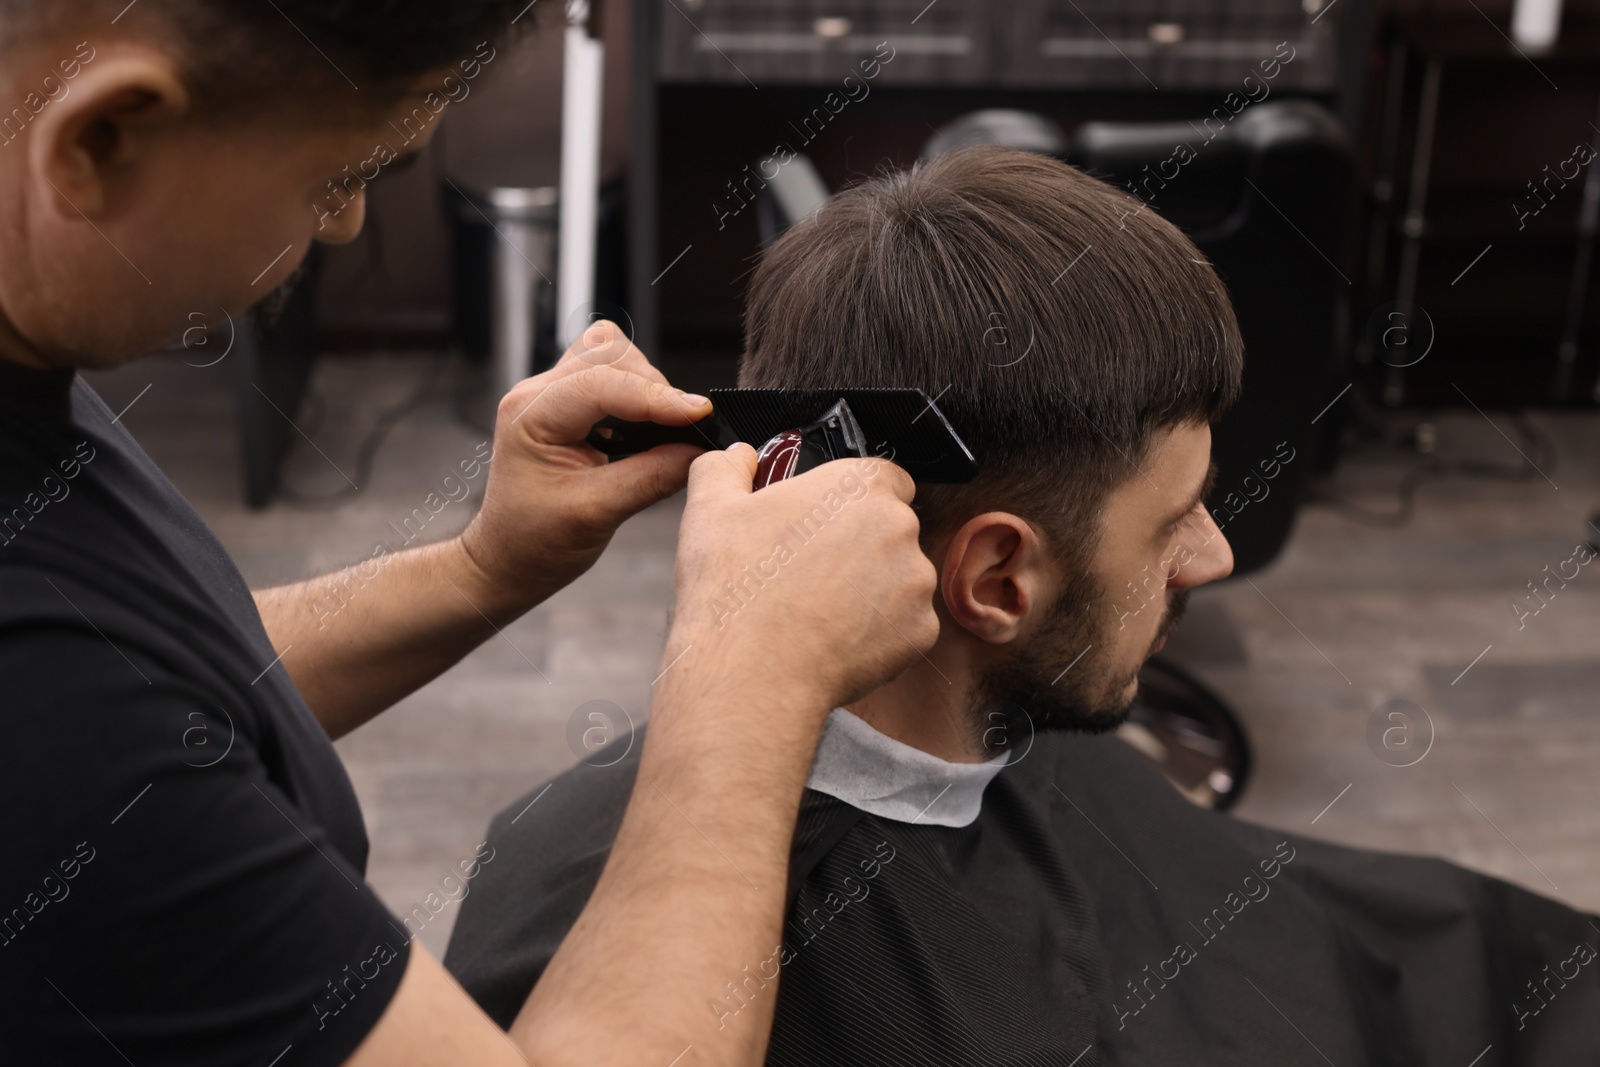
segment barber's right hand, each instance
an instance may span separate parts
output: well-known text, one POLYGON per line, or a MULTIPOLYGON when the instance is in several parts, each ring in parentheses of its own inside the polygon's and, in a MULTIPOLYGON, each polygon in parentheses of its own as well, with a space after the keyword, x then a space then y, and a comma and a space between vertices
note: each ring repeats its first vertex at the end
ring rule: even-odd
POLYGON ((692 463, 677 556, 675 617, 663 662, 691 648, 672 669, 759 684, 762 691, 802 697, 800 704, 821 716, 878 688, 916 662, 934 644, 940 628, 933 605, 937 571, 918 546, 919 522, 910 504, 916 487, 903 468, 878 458, 838 460, 753 492, 758 454, 747 444, 738 444, 725 451, 707 452, 692 463))

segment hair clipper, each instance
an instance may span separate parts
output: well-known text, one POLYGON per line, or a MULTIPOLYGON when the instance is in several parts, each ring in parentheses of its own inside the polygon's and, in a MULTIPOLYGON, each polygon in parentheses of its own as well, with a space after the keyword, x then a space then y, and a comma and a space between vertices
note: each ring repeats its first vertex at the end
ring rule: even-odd
POLYGON ((932 398, 916 388, 818 390, 710 389, 714 413, 685 427, 607 418, 594 426, 586 442, 612 458, 626 457, 666 443, 687 443, 720 450, 742 440, 758 449, 757 489, 839 458, 877 456, 900 465, 916 482, 965 483, 978 474, 978 462, 932 398))

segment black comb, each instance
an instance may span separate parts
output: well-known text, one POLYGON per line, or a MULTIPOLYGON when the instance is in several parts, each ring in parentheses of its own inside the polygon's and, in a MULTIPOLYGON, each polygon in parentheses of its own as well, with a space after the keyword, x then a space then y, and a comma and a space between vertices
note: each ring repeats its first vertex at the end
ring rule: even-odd
POLYGON ((712 389, 707 393, 713 404, 713 415, 687 426, 667 426, 646 422, 631 422, 609 417, 597 424, 588 436, 587 443, 613 458, 636 454, 666 443, 688 443, 719 450, 741 440, 758 449, 777 434, 816 422, 837 402, 844 399, 862 430, 868 452, 899 464, 917 481, 932 483, 965 483, 979 472, 975 458, 935 403, 920 389, 908 388, 816 390, 712 389))

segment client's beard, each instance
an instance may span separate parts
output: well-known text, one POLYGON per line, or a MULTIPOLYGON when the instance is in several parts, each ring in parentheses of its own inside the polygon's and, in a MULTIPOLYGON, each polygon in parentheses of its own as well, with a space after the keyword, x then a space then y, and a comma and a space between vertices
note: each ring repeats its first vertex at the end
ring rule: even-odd
MULTIPOLYGON (((1101 611, 1107 601, 1093 577, 1080 573, 1047 608, 1037 635, 979 677, 971 718, 981 750, 990 757, 1012 744, 1025 746, 1035 731, 1071 731, 1100 734, 1114 729, 1127 719, 1133 700, 1126 694, 1140 667, 1113 675, 1106 661, 1111 650, 1109 618, 1117 613, 1101 611)), ((1167 596, 1166 611, 1151 648, 1176 627, 1187 607, 1188 589, 1167 596)))
POLYGON ((308 273, 309 256, 295 268, 288 277, 255 305, 258 328, 269 329, 280 321, 298 287, 305 279, 308 273))

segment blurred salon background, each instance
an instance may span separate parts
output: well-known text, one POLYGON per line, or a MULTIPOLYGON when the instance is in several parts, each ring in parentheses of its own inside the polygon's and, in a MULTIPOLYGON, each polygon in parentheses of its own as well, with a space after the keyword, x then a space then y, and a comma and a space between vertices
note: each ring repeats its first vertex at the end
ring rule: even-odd
MULTIPOLYGON (((1600 169, 1600 2, 1486 0, 599 0, 492 54, 444 109, 437 139, 409 166, 383 167, 370 185, 367 230, 355 244, 316 252, 294 290, 242 320, 202 309, 172 354, 92 378, 114 410, 213 526, 256 587, 304 578, 367 559, 379 542, 435 540, 462 528, 483 490, 453 501, 440 483, 489 439, 494 401, 510 382, 548 365, 595 315, 617 320, 679 387, 731 386, 740 352, 743 289, 763 245, 849 182, 971 143, 1003 143, 1064 158, 1123 188, 1185 229, 1230 286, 1247 342, 1246 398, 1216 431, 1217 488, 1208 505, 1236 549, 1236 576, 1195 593, 1187 620, 1145 672, 1142 699, 1123 735, 1196 803, 1339 842, 1440 855, 1591 910, 1600 908, 1600 570, 1585 565, 1600 536, 1600 288, 1593 269, 1600 169)), ((476 847, 490 814, 646 716, 666 629, 680 498, 631 520, 595 569, 389 714, 339 742, 369 820, 371 881, 394 910, 407 913, 476 847)), ((448 906, 421 934, 440 953, 455 915, 448 906)))

